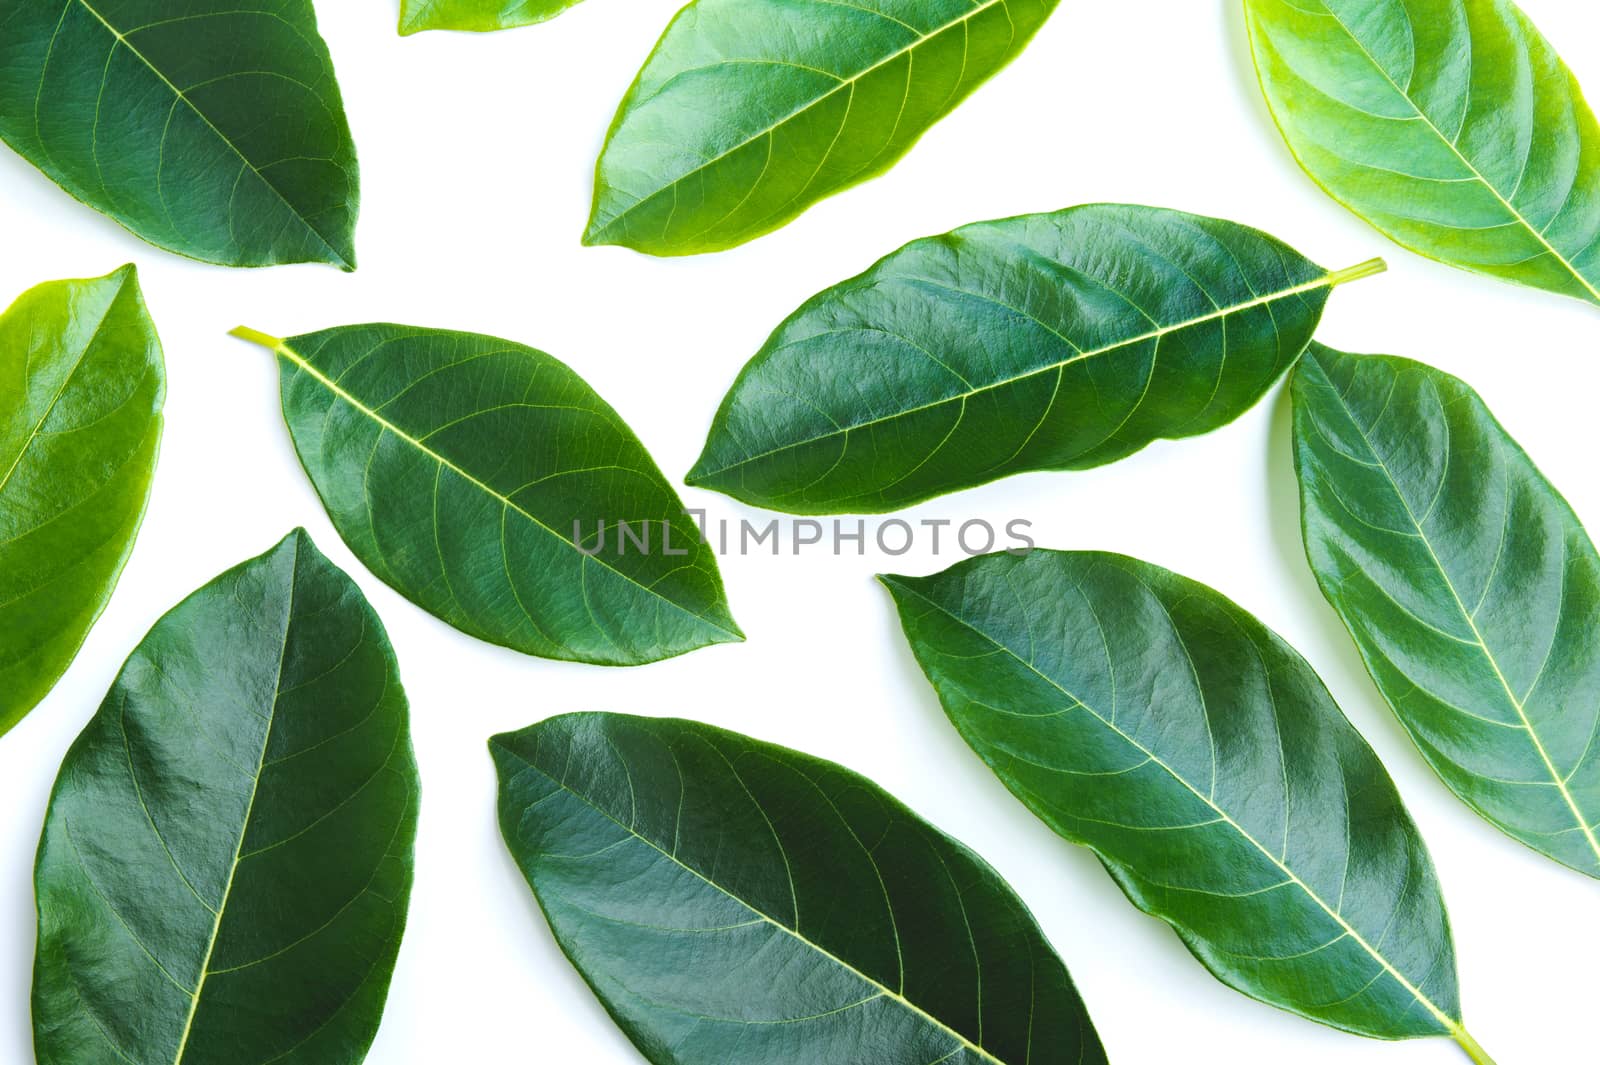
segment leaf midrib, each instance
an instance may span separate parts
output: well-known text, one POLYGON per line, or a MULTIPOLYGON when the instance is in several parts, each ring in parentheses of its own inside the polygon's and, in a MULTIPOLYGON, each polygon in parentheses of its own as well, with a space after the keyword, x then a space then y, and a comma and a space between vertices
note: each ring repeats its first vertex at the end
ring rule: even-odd
POLYGON ((508 511, 515 512, 562 544, 656 600, 666 604, 702 625, 736 639, 741 638, 738 632, 694 611, 647 585, 641 583, 610 564, 597 554, 591 555, 506 496, 388 420, 323 373, 292 348, 286 340, 276 340, 274 351, 346 404, 398 439, 408 444, 439 465, 442 470, 446 468, 501 504, 508 511))
MULTIPOLYGON (((995 6, 1004 7, 1011 0, 983 0, 963 14, 919 36, 913 41, 848 77, 841 79, 827 91, 750 135, 743 140, 682 174, 625 207, 591 232, 596 236, 611 230, 637 209, 691 178, 782 127, 845 90, 853 91, 856 84, 875 71, 886 66, 902 56, 914 53, 916 49, 953 28, 964 24, 995 6)), ((883 14, 868 10, 870 14, 883 14)))
POLYGON ((1385 481, 1399 502, 1473 637, 1472 643, 1476 644, 1493 673, 1536 752, 1596 859, 1600 863, 1600 840, 1568 786, 1568 778, 1563 777, 1533 723, 1526 713, 1525 700, 1518 698, 1488 641, 1462 598, 1433 543, 1382 455, 1342 394, 1332 384, 1329 389, 1338 399, 1341 408, 1358 433, 1385 481))
MULTIPOLYGON (((964 403, 974 397, 1033 378, 1061 371, 1074 364, 1116 353, 1136 345, 1160 340, 1166 336, 1323 288, 1333 288, 1338 282, 1338 272, 1329 272, 1320 278, 1212 311, 1089 351, 1078 350, 1069 338, 1043 321, 1025 312, 1018 311, 1074 348, 1074 354, 1066 358, 958 393, 845 426, 801 440, 788 442, 714 469, 694 471, 687 480, 693 485, 777 454, 805 447, 953 403, 964 403)), ((982 293, 968 294, 985 298, 982 293)))
MULTIPOLYGON (((1544 232, 1533 225, 1532 221, 1523 215, 1436 124, 1422 109, 1406 90, 1400 86, 1344 20, 1330 6, 1328 13, 1389 85, 1411 108, 1432 133, 1440 140, 1484 188, 1488 189, 1515 222, 1521 226, 1537 240, 1556 261, 1566 268, 1596 303, 1600 303, 1600 288, 1586 278, 1573 263, 1547 239, 1544 232)), ((1560 216, 1559 209, 1551 222, 1560 216)))
POLYGON ((495 743, 502 750, 538 773, 600 815, 686 872, 744 908, 754 915, 878 990, 883 998, 895 1002, 959 1042, 961 1046, 994 1065, 1008 1065, 1004 1061, 897 992, 802 934, 708 877, 630 826, 623 823, 609 812, 594 802, 496 738, 495 743))
MULTIPOLYGON (((68 10, 75 3, 81 6, 100 23, 114 38, 114 44, 121 44, 148 69, 212 131, 220 141, 242 161, 267 189, 271 191, 300 223, 333 255, 336 263, 353 269, 354 263, 332 243, 265 175, 243 151, 213 123, 211 119, 159 68, 132 44, 125 33, 119 30, 86 0, 67 0, 68 10)), ((240 12, 245 14, 261 12, 240 12)))
POLYGON ((884 577, 885 582, 916 597, 991 644, 1055 689, 1160 768, 1213 811, 1219 819, 1260 852, 1287 880, 1298 888, 1321 909, 1397 983, 1435 1018, 1453 1038, 1460 1039, 1466 1034, 1463 1026, 1435 1003, 1412 982, 1332 906, 1283 861, 1212 799, 1189 782, 1174 767, 1081 699, 995 638, 924 594, 893 577, 884 577))
POLYGON ((191 997, 190 1007, 172 1065, 182 1065, 205 985, 211 973, 211 963, 219 940, 222 923, 242 859, 244 844, 248 835, 276 719, 277 703, 281 692, 290 631, 294 618, 295 585, 299 566, 300 541, 295 537, 289 564, 289 587, 285 605, 283 628, 274 689, 273 705, 263 732, 261 748, 237 842, 222 896, 215 912, 213 925, 202 962, 198 983, 191 997))

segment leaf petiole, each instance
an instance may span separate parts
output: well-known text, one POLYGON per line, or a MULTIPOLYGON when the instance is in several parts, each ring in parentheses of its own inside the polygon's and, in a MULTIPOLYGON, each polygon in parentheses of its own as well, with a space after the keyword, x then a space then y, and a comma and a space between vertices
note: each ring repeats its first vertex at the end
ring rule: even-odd
POLYGON ((285 340, 241 325, 230 331, 229 335, 274 350, 283 346, 285 340))
POLYGON ((1452 1033, 1454 1039, 1476 1065, 1496 1065, 1494 1060, 1463 1026, 1454 1026, 1452 1033))
POLYGON ((1358 265, 1329 273, 1327 280, 1330 287, 1337 287, 1344 284, 1360 280, 1386 272, 1388 268, 1386 261, 1381 258, 1374 258, 1358 265))

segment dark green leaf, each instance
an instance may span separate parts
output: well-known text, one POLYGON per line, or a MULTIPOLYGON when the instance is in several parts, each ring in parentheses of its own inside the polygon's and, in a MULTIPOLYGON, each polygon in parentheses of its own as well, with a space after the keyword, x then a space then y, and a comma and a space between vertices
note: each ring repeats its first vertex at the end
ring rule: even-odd
POLYGON ((1264 233, 1233 223, 1149 207, 1097 205, 965 226, 947 235, 914 241, 858 276, 816 295, 780 326, 736 381, 720 410, 688 483, 720 490, 752 504, 797 513, 884 512, 1021 471, 1092 468, 1125 457, 1154 441, 1202 434, 1232 421, 1256 402, 1305 349, 1333 286, 1383 269, 1381 262, 1331 274, 1264 233))
POLYGON ((792 1065, 1024 1065, 1039 1062, 1105 1065, 1105 1054, 1069 976, 1021 901, 988 865, 867 780, 832 763, 693 722, 581 713, 562 717, 490 741, 501 782, 499 809, 503 836, 537 896, 561 947, 635 1045, 659 1065, 723 1065, 764 1062, 792 1065))
POLYGON ((1314 344, 1294 376, 1294 437, 1308 559, 1326 596, 1347 624, 1374 679, 1430 764, 1459 796, 1511 836, 1576 869, 1600 878, 1600 556, 1574 513, 1465 383, 1430 367, 1399 358, 1349 355, 1314 344))
POLYGON ((449 30, 485 32, 530 25, 553 18, 575 4, 579 0, 402 0, 400 31, 403 36, 427 30, 449 30))
POLYGON ((278 1062, 288 1065, 358 1065, 378 1026, 403 928, 411 884, 418 790, 404 695, 384 629, 356 587, 298 530, 265 555, 234 568, 191 595, 157 623, 129 659, 100 709, 65 757, 50 803, 35 872, 39 919, 33 998, 35 1049, 39 1065, 278 1062))
POLYGON ((165 373, 160 342, 146 308, 131 264, 101 279, 44 283, 23 294, 0 319, 0 734, 4 734, 35 706, 63 674, 106 605, 131 551, 149 496, 161 436, 165 373))
POLYGON ((886 577, 913 649, 959 732, 1016 796, 1064 838, 1092 848, 1136 905, 1169 923, 1215 976, 1248 995, 1334 1027, 1386 1039, 1448 1034, 1475 1048, 1461 1026, 1453 944, 1431 858, 1383 767, 1300 655, 1241 608, 1203 585, 1138 560, 1108 554, 1036 551, 979 557, 929 578, 886 577))
POLYGON ((0 4, 0 137, 78 200, 108 215, 141 238, 184 256, 235 267, 313 261, 354 268, 353 232, 358 208, 358 178, 355 152, 327 48, 318 35, 311 0, 271 0, 254 8, 222 0, 3 0, 0 4))
POLYGON ((593 208, 584 243, 619 244, 661 256, 724 250, 779 228, 817 201, 883 172, 908 151, 923 133, 1017 55, 1056 7, 1056 0, 871 0, 855 4, 828 0, 693 0, 671 23, 619 107, 597 167, 593 208))
POLYGON ((728 610, 713 552, 644 447, 613 409, 567 366, 539 350, 481 335, 390 325, 342 327, 282 340, 241 328, 235 334, 270 347, 279 355, 283 410, 298 453, 339 532, 362 562, 401 594, 466 633, 531 655, 612 665, 630 665, 671 657, 703 646, 743 639, 728 610))
POLYGON ((1529 19, 1510 0, 1421 0, 1376 4, 1368 0, 1245 0, 1258 75, 1277 123, 1302 167, 1332 196, 1396 241, 1421 254, 1459 267, 1600 304, 1600 128, 1571 72, 1529 19))

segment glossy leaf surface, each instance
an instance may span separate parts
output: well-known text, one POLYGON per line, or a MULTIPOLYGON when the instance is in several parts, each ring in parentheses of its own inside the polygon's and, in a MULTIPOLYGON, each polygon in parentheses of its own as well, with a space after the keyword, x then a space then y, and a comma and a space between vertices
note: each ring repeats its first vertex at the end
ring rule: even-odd
POLYGON ((476 32, 487 32, 535 24, 553 18, 575 4, 579 0, 402 0, 400 33, 408 35, 427 30, 452 30, 476 32))
POLYGON ((105 1065, 276 1061, 296 1065, 358 1065, 376 1033, 404 924, 411 884, 418 792, 404 693, 383 627, 354 584, 297 531, 265 555, 230 570, 194 593, 158 622, 128 660, 102 706, 68 752, 51 798, 35 873, 39 918, 32 1007, 38 1065, 105 1065))
POLYGON ((228 0, 191 0, 176 6, 165 0, 0 0, 0 138, 77 199, 108 215, 140 237, 167 250, 209 262, 241 267, 319 261, 354 268, 353 230, 358 210, 358 172, 354 148, 328 50, 319 36, 311 0, 270 0, 247 6, 228 0))
POLYGON ((611 665, 635 665, 742 638, 729 612, 713 552, 644 447, 613 409, 567 366, 540 350, 482 335, 391 325, 359 325, 280 340, 241 328, 236 334, 273 348, 280 358, 282 407, 299 457, 341 535, 366 566, 409 599, 467 634, 533 655, 611 665))
POLYGON ((131 551, 146 508, 159 449, 166 382, 162 350, 131 265, 100 279, 49 282, 24 293, 0 319, 0 735, 11 728, 42 699, 66 670, 108 601, 131 551))
POLYGON ((577 713, 491 740, 500 779, 501 829, 564 951, 641 1053, 660 1065, 725 1065, 730 1062, 782 1062, 797 1065, 985 1065, 1042 1062, 1104 1065, 1106 1057, 1070 978, 1019 898, 981 858, 923 821, 871 782, 835 764, 694 722, 577 713))
POLYGON ((1453 944, 1432 861, 1385 770, 1302 658, 1240 607, 1205 586, 1147 563, 1114 554, 1039 551, 978 557, 928 578, 885 577, 916 656, 961 735, 1020 800, 1064 838, 1092 848, 1135 904, 1172 925, 1196 956, 1221 980, 1250 996, 1343 1030, 1389 1039, 1461 1033, 1453 944))
POLYGON ((1514 838, 1590 876, 1600 875, 1600 555, 1569 506, 1464 382, 1422 364, 1392 357, 1347 355, 1315 344, 1294 376, 1294 441, 1307 553, 1320 585, 1356 640, 1369 671, 1431 765, 1460 797, 1514 838))
POLYGON ((1396 241, 1423 255, 1474 271, 1600 304, 1600 128, 1575 78, 1531 21, 1510 0, 1412 0, 1375 4, 1367 0, 1245 0, 1257 71, 1276 121, 1302 167, 1332 196, 1396 241))
POLYGON ((796 513, 884 512, 1022 471, 1095 467, 1128 456, 1154 441, 1206 433, 1242 415, 1292 365, 1312 336, 1333 285, 1382 269, 1381 262, 1333 275, 1264 233, 1228 222, 1149 207, 1095 205, 966 226, 946 235, 914 241, 859 275, 815 296, 780 326, 741 374, 721 406, 689 483, 722 491, 751 504, 796 513))
POLYGON ((693 0, 671 23, 620 105, 598 162, 592 213, 584 238, 586 244, 618 244, 661 256, 709 252, 735 246, 782 226, 818 200, 883 172, 907 152, 924 132, 1018 54, 1056 6, 1056 0, 873 0, 855 4, 824 0, 693 0))

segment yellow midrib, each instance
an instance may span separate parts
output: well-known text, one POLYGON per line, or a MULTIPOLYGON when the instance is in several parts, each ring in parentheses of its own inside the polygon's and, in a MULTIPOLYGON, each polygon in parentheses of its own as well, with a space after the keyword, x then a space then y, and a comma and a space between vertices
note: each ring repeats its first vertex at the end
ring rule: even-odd
POLYGON ((817 943, 779 921, 710 879, 648 838, 644 836, 518 753, 502 746, 508 752, 573 796, 600 815, 686 872, 744 908, 759 918, 878 990, 883 997, 895 1002, 955 1039, 966 1049, 995 1065, 1008 1065, 1000 1059, 909 1000, 817 943))
POLYGON ((1282 860, 1208 796, 1195 787, 1169 764, 1148 748, 1002 643, 914 589, 897 585, 992 644, 1085 711, 1161 769, 1214 812, 1220 820, 1253 846, 1294 885, 1318 906, 1394 980, 1421 1005, 1458 1041, 1466 1034, 1463 1026, 1436 1004, 1402 973, 1389 960, 1282 860))

